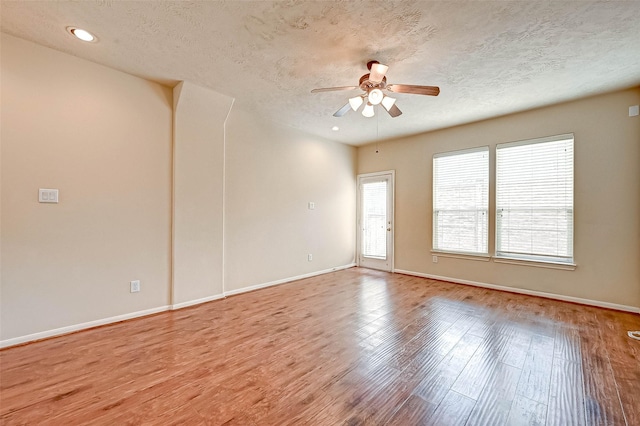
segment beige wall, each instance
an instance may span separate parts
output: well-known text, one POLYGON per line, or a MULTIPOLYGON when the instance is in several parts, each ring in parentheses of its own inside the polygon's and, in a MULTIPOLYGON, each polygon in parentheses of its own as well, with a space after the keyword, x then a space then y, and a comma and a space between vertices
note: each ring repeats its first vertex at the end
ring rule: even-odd
POLYGON ((225 290, 230 291, 354 263, 355 235, 355 168, 356 150, 352 147, 314 137, 295 130, 256 120, 252 115, 234 107, 227 122, 225 232, 225 290), (308 202, 315 202, 315 210, 308 210, 308 202), (307 259, 308 254, 314 255, 311 263, 307 259))
POLYGON ((233 102, 232 98, 187 82, 182 82, 174 88, 174 137, 173 180, 174 184, 173 203, 173 290, 172 305, 223 295, 223 193, 224 171, 224 124, 233 102))
POLYGON ((234 108, 228 117, 233 99, 186 82, 172 89, 3 34, 1 64, 1 233, 0 346, 54 334, 56 329, 65 330, 194 303, 263 284, 347 265, 353 262, 355 239, 355 149, 261 121, 250 114, 234 108), (37 189, 43 187, 60 189, 59 205, 37 203, 37 189), (128 281, 140 278, 143 291, 131 295, 128 281), (316 202, 316 210, 307 210, 308 201, 316 202), (307 253, 313 253, 314 261, 307 262, 307 253))
MULTIPOLYGON (((640 88, 613 93, 527 112, 387 142, 380 145, 379 155, 371 145, 358 149, 358 174, 391 169, 396 169, 395 265, 397 269, 457 279, 551 293, 635 307, 640 307, 640 117, 628 117, 628 106, 640 104, 640 88), (432 230, 432 157, 434 153, 488 145, 491 151, 490 217, 495 218, 495 144, 558 134, 575 133, 575 237, 574 254, 577 265, 576 271, 568 271, 440 257, 437 265, 431 262, 432 230)), ((495 219, 490 220, 490 254, 495 250, 495 219)))
POLYGON ((170 274, 172 94, 168 88, 6 35, 2 35, 1 68, 2 209, 1 216, 1 340, 168 305, 170 293, 170 274), (37 202, 38 188, 59 188, 60 204, 41 204, 37 202), (141 279, 142 292, 134 294, 129 293, 129 280, 141 279))
POLYGON ((404 270, 559 294, 640 307, 640 126, 638 117, 627 117, 628 106, 640 103, 640 90, 629 90, 381 144, 379 155, 371 147, 353 148, 259 120, 250 113, 231 106, 230 98, 186 83, 176 89, 175 106, 172 89, 2 34, 1 67, 1 98, 0 297, 0 340, 7 341, 33 334, 190 302, 350 264, 355 260, 355 173, 396 169, 396 268, 404 270), (432 153, 569 132, 576 135, 576 272, 444 258, 437 264, 431 264, 431 163, 432 153), (37 190, 43 186, 60 189, 59 205, 37 203, 37 190), (141 279, 142 292, 129 294, 129 280, 141 279), (172 257, 172 217, 175 232, 172 257), (308 202, 316 203, 315 210, 308 210, 308 202))

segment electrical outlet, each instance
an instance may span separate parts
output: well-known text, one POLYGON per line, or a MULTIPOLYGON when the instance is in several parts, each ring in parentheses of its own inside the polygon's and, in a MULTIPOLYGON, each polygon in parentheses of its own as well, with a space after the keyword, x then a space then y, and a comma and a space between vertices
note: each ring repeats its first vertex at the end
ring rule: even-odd
POLYGON ((310 210, 314 210, 315 208, 315 202, 309 202, 308 205, 308 209, 310 210))
POLYGON ((438 256, 434 255, 432 257, 432 262, 434 263, 438 263, 438 256))
POLYGON ((140 292, 141 287, 140 284, 140 280, 135 280, 130 282, 130 292, 132 293, 136 292, 140 292))
POLYGON ((313 256, 312 254, 308 254, 308 261, 312 261, 313 260, 313 256))

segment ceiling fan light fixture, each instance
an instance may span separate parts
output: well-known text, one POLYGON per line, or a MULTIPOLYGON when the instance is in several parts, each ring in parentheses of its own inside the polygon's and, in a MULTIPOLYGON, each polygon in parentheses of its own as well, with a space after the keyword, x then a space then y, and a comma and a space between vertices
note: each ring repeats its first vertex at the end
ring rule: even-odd
POLYGON ((351 109, 357 112, 361 106, 365 104, 362 113, 364 117, 373 117, 375 114, 375 106, 381 104, 392 118, 402 115, 402 111, 397 107, 395 98, 387 96, 385 92, 421 95, 434 96, 438 96, 440 92, 440 88, 436 86, 430 86, 399 84, 389 84, 385 75, 389 67, 373 60, 366 63, 370 73, 361 76, 357 86, 344 86, 312 89, 311 93, 360 89, 362 90, 360 95, 351 98, 338 110, 332 115, 335 117, 342 117, 351 109))
POLYGON ((369 101, 363 110, 362 115, 369 118, 375 116, 374 107, 369 101))
POLYGON ((382 101, 384 96, 383 92, 379 89, 375 88, 377 89, 370 90, 368 94, 368 100, 370 104, 374 105, 378 105, 382 101))
POLYGON ((381 103, 386 110, 389 111, 395 103, 396 99, 388 96, 384 96, 384 97, 381 102, 381 103))
POLYGON ((349 99, 349 103, 353 111, 357 111, 358 109, 363 103, 364 102, 361 96, 357 96, 349 99))

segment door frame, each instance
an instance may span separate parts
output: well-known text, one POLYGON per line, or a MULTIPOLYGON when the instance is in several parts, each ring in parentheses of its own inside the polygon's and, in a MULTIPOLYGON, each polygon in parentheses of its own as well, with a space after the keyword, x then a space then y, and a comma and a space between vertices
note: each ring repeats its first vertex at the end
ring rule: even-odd
POLYGON ((394 272, 395 244, 395 170, 384 171, 360 174, 357 175, 357 195, 356 218, 356 266, 361 267, 362 237, 361 219, 362 207, 362 198, 361 183, 362 179, 375 177, 390 176, 390 187, 391 191, 390 210, 390 235, 387 240, 387 253, 389 261, 389 272, 394 272))

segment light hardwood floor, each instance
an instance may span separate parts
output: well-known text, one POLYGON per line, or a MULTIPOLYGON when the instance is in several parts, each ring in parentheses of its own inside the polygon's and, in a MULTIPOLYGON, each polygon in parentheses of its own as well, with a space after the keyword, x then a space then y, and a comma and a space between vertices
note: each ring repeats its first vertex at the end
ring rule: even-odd
POLYGON ((626 337, 627 330, 640 330, 640 316, 636 315, 408 276, 354 268, 175 311, 154 315, 0 351, 0 419, 2 424, 73 424, 298 425, 379 424, 402 425, 640 425, 640 342, 626 337))

